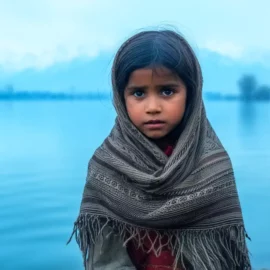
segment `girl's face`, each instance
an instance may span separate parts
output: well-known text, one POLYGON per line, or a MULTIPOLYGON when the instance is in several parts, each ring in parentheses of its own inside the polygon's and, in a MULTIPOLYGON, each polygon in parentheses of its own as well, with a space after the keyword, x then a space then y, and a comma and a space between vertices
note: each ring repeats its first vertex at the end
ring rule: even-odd
POLYGON ((181 121, 184 115, 186 104, 187 89, 182 80, 174 73, 165 67, 159 67, 154 69, 146 68, 138 69, 131 73, 129 80, 124 92, 124 95, 127 111, 131 121, 146 137, 153 139, 159 139, 170 133, 181 121))

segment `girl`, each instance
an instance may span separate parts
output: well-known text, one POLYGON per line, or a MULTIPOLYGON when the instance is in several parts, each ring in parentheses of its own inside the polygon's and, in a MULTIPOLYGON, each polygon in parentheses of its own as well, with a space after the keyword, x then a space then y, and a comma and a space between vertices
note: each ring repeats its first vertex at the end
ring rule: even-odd
POLYGON ((88 174, 81 205, 80 214, 75 224, 76 239, 84 256, 85 268, 97 270, 126 270, 205 269, 216 270, 251 269, 245 239, 246 235, 232 167, 229 157, 207 119, 202 98, 202 76, 199 63, 191 47, 181 35, 169 30, 145 31, 135 35, 126 41, 117 52, 112 69, 112 77, 114 104, 117 114, 115 125, 110 134, 95 152, 89 163, 88 174))

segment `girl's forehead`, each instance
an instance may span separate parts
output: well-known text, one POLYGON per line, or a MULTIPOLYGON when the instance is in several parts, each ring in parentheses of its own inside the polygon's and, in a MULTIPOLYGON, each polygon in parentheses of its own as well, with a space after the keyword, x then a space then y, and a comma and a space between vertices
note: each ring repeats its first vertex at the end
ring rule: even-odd
POLYGON ((143 81, 154 82, 158 82, 166 80, 166 81, 170 80, 171 81, 179 80, 180 79, 178 75, 173 71, 165 67, 161 66, 157 67, 151 67, 141 68, 133 71, 130 76, 129 78, 129 82, 138 82, 143 81))

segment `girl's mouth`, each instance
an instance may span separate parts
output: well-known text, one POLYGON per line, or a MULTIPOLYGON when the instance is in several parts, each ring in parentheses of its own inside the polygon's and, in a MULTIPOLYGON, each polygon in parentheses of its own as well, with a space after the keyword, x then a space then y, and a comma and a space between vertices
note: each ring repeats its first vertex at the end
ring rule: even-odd
POLYGON ((165 123, 164 121, 158 120, 151 120, 149 121, 144 123, 145 126, 150 129, 162 129, 160 128, 164 127, 165 123))

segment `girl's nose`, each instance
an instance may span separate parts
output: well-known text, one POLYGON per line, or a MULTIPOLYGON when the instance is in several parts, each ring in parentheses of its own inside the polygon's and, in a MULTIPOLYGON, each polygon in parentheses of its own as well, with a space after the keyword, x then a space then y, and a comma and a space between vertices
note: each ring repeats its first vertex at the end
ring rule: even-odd
POLYGON ((146 101, 145 109, 146 113, 150 114, 154 114, 162 112, 161 111, 161 105, 159 100, 157 99, 159 98, 153 97, 149 97, 146 101))

